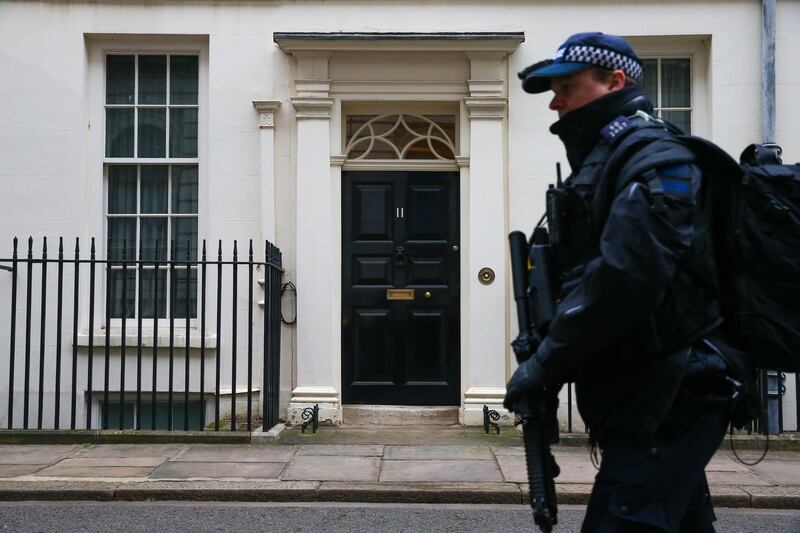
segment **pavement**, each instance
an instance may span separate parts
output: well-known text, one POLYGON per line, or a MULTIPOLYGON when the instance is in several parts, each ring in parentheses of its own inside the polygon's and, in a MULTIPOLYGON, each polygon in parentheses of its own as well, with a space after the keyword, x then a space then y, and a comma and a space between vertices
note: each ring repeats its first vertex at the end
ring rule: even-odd
MULTIPOLYGON (((408 503, 527 503, 528 491, 522 439, 514 428, 504 428, 500 435, 483 433, 480 428, 396 427, 361 427, 335 428, 321 427, 316 434, 292 428, 261 444, 221 443, 83 444, 0 444, 0 500, 67 500, 136 501, 151 500, 408 503)), ((736 461, 726 441, 706 469, 715 505, 729 507, 800 509, 800 451, 771 451, 758 465, 748 466, 736 461)), ((559 503, 586 504, 596 472, 586 446, 554 446, 554 454, 562 470, 556 485, 559 503)), ((748 462, 761 455, 757 450, 739 450, 739 455, 748 462)))

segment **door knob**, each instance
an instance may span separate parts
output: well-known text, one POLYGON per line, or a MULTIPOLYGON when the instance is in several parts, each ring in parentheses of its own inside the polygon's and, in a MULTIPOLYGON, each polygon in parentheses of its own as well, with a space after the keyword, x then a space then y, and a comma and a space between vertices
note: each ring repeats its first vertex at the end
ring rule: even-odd
POLYGON ((430 291, 425 291, 424 296, 427 299, 431 298, 432 295, 430 291))

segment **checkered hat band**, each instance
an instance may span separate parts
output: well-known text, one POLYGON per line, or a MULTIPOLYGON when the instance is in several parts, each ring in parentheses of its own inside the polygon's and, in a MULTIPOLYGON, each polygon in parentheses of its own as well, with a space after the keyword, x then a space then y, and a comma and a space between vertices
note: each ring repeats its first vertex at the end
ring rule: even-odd
POLYGON ((562 57, 564 62, 576 62, 592 64, 613 70, 619 69, 636 82, 641 82, 643 71, 642 65, 637 61, 630 57, 608 49, 583 45, 571 47, 564 52, 562 57))

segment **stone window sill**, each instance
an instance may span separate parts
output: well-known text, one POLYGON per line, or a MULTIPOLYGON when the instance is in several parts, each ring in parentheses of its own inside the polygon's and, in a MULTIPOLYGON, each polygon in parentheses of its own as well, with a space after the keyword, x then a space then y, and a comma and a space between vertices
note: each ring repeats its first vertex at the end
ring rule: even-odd
MULTIPOLYGON (((93 336, 93 344, 95 349, 99 347, 104 349, 106 341, 106 336, 105 331, 96 331, 93 336)), ((137 333, 128 331, 125 336, 125 344, 127 349, 136 349, 138 341, 137 333)), ((109 347, 122 347, 122 335, 118 332, 112 331, 109 336, 109 347)), ((184 348, 186 344, 186 334, 176 332, 173 336, 173 344, 174 348, 184 348)), ((157 338, 157 344, 159 349, 169 347, 169 333, 159 331, 157 338)), ((205 351, 215 351, 216 347, 216 334, 210 334, 205 336, 205 351)), ((87 331, 78 334, 77 339, 77 345, 80 347, 89 347, 90 335, 87 331)), ((141 344, 143 348, 149 347, 152 348, 153 344, 153 336, 152 332, 142 332, 141 344)), ((189 344, 190 348, 197 349, 201 348, 201 342, 202 338, 198 333, 189 335, 189 344)))

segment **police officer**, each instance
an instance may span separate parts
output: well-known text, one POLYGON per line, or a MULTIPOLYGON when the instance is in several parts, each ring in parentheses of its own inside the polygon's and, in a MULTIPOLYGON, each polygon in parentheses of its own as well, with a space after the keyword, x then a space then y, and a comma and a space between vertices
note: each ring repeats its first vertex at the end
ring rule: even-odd
POLYGON ((549 106, 560 118, 549 129, 563 141, 572 175, 563 183, 569 197, 564 243, 554 249, 561 289, 556 315, 546 328, 541 344, 528 348, 535 354, 517 368, 507 385, 505 406, 511 410, 529 393, 575 381, 578 409, 590 432, 590 441, 602 450, 602 461, 587 509, 583 531, 712 531, 715 520, 704 469, 723 439, 730 420, 732 394, 747 386, 748 358, 725 341, 716 284, 706 187, 695 159, 687 149, 682 163, 657 166, 637 175, 634 168, 653 155, 646 152, 650 141, 677 133, 675 128, 653 117, 653 107, 641 87, 644 65, 622 37, 597 33, 579 33, 568 38, 552 60, 540 61, 520 73, 525 91, 535 93, 553 92, 549 106))

